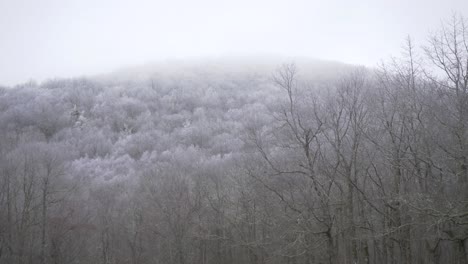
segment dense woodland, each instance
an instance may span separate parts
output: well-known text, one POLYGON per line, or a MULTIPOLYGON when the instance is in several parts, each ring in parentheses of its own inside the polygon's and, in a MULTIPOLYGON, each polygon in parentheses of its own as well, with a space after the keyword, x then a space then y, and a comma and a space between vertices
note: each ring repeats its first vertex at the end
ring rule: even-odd
POLYGON ((302 63, 273 65, 274 70, 212 68, 194 67, 167 72, 157 70, 146 75, 119 79, 114 75, 105 77, 49 80, 40 84, 33 82, 0 89, 0 263, 11 264, 51 263, 130 264, 158 263, 165 264, 223 264, 404 263, 468 263, 468 25, 460 16, 454 16, 432 33, 424 43, 405 42, 402 54, 373 69, 323 63, 311 68, 302 63))

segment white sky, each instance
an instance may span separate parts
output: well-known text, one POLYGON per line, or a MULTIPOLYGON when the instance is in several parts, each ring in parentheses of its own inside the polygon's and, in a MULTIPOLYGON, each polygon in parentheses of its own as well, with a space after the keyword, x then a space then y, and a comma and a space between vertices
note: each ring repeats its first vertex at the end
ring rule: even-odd
POLYGON ((442 19, 450 16, 455 11, 468 17, 468 0, 321 0, 230 0, 131 0, 126 1, 112 0, 0 0, 0 84, 9 85, 33 79, 41 81, 46 78, 77 76, 107 72, 123 66, 140 64, 174 58, 179 59, 208 56, 274 54, 285 56, 301 56, 342 61, 347 63, 362 64, 371 66, 393 54, 398 55, 404 39, 409 33, 418 44, 423 43, 429 30, 438 28, 442 19))

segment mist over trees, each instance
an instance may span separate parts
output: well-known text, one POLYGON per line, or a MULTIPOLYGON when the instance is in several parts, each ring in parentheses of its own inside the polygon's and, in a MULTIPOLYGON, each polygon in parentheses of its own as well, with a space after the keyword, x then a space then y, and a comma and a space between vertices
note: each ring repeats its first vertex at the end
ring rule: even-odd
POLYGON ((56 79, 39 84, 31 82, 11 88, 0 88, 0 263, 23 264, 70 263, 123 264, 155 263, 172 264, 213 264, 412 263, 468 263, 468 22, 455 14, 421 46, 407 38, 401 55, 382 64, 376 70, 336 64, 319 64, 311 68, 300 64, 269 65, 273 70, 202 70, 195 68, 120 78, 114 75, 103 78, 56 79))

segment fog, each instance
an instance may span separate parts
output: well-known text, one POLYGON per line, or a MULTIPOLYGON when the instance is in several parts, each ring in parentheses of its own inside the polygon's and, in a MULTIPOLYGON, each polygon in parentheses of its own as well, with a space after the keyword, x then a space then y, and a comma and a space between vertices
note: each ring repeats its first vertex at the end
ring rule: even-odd
POLYGON ((171 1, 42 1, 1 1, 0 18, 0 264, 352 264, 468 263, 468 1, 323 1, 171 1))
POLYGON ((372 66, 391 54, 398 54, 403 39, 409 34, 417 41, 422 42, 430 29, 438 26, 441 18, 450 16, 451 12, 468 10, 468 1, 458 0, 374 1, 370 0, 348 1, 276 1, 251 1, 247 0, 227 1, 201 0, 150 1, 138 0, 134 1, 52 0, 0 0, 0 84, 11 85, 33 79, 40 81, 49 78, 87 75, 108 72, 121 67, 171 59, 216 58, 227 56, 271 55, 296 56, 341 61, 347 63, 372 66))

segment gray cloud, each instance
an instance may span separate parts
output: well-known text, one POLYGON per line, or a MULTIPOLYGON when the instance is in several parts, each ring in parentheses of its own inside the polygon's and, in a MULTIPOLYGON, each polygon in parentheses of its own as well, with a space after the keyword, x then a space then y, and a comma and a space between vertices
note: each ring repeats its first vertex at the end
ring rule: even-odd
POLYGON ((292 56, 302 56, 342 61, 348 63, 372 65, 392 54, 397 54, 405 36, 411 34, 417 42, 422 42, 430 29, 438 27, 441 18, 449 16, 453 11, 461 12, 468 9, 468 0, 451 0, 377 1, 371 0, 349 1, 306 1, 294 0, 284 1, 248 0, 226 1, 205 0, 195 1, 183 0, 165 1, 61 0, 0 0, 0 84, 11 85, 31 78, 41 80, 47 78, 72 76, 110 71, 121 66, 138 64, 171 58, 181 59, 194 57, 265 53, 292 56))

